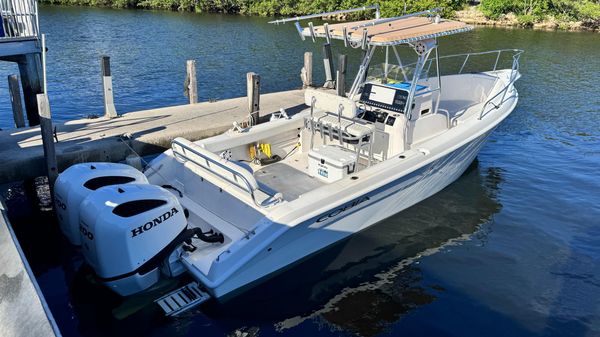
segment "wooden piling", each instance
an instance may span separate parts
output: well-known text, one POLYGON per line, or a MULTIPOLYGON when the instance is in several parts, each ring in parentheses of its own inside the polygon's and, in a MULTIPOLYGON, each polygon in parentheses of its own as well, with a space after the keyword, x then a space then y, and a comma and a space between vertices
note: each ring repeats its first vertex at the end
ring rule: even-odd
POLYGON ((323 57, 325 73, 325 82, 323 87, 331 89, 335 88, 334 77, 333 79, 334 69, 333 60, 331 46, 328 42, 323 45, 323 57))
POLYGON ((29 126, 40 125, 36 95, 43 92, 41 55, 37 53, 18 56, 18 64, 23 92, 25 107, 29 126))
POLYGON ((187 74, 185 83, 186 87, 186 95, 189 99, 189 104, 194 104, 198 102, 198 92, 197 88, 196 69, 196 60, 187 60, 186 69, 187 74))
POLYGON ((12 105, 13 116, 16 129, 17 128, 21 128, 25 126, 23 111, 23 106, 22 104, 18 78, 17 75, 8 75, 8 81, 10 96, 11 101, 12 105))
POLYGON ((51 113, 48 98, 46 94, 37 94, 37 103, 39 110, 40 123, 42 142, 48 177, 51 188, 53 187, 58 175, 57 161, 53 133, 53 129, 51 117, 51 113))
POLYGON ((311 52, 305 52, 304 55, 304 66, 302 70, 302 74, 301 75, 303 83, 303 88, 311 87, 313 84, 312 79, 313 79, 312 75, 313 67, 313 53, 311 52))
POLYGON ((111 71, 110 66, 110 57, 105 55, 101 57, 101 71, 103 88, 104 104, 104 116, 108 118, 114 118, 118 116, 116 110, 114 103, 113 91, 111 71))
POLYGON ((248 109, 250 116, 250 124, 253 125, 259 124, 260 112, 260 77, 257 73, 249 72, 247 75, 247 91, 248 105, 248 109))
POLYGON ((338 59, 338 68, 336 81, 336 85, 337 95, 341 96, 345 96, 346 95, 345 82, 347 67, 347 55, 341 54, 338 59))

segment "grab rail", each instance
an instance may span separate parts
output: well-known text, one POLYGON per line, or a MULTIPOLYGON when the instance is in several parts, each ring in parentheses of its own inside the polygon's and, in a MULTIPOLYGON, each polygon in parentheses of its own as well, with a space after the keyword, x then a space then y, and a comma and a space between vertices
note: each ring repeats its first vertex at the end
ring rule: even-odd
MULTIPOLYGON (((495 60, 491 71, 497 71, 498 64, 503 53, 512 53, 512 60, 511 71, 508 83, 497 93, 485 102, 480 113, 478 118, 481 120, 484 115, 485 109, 489 104, 493 105, 496 110, 500 107, 492 102, 502 93, 502 97, 499 104, 503 104, 507 90, 518 78, 519 63, 520 57, 524 51, 519 49, 500 49, 498 50, 486 51, 482 52, 466 53, 442 56, 439 57, 440 60, 444 59, 464 57, 464 59, 457 74, 461 74, 466 67, 469 61, 473 59, 473 56, 496 54, 495 60)), ((413 63, 402 66, 404 68, 410 68, 417 63, 413 63)), ((429 65, 428 70, 434 60, 433 59, 428 59, 429 65)), ((421 93, 417 93, 422 95, 428 92, 421 93)), ((425 74, 428 72, 422 72, 425 74)))
MULTIPOLYGON (((491 54, 496 54, 495 63, 494 61, 493 67, 488 68, 491 70, 481 70, 484 71, 496 71, 500 58, 503 53, 513 52, 512 59, 513 57, 513 69, 515 65, 515 59, 518 67, 518 61, 524 50, 516 49, 500 49, 498 50, 487 51, 481 52, 465 53, 441 56, 439 58, 440 60, 447 59, 464 57, 458 72, 451 74, 462 74, 464 69, 465 69, 474 56, 486 55, 491 54)), ((423 67, 423 68, 429 70, 431 67, 431 63, 436 61, 433 59, 428 59, 423 67)), ((412 68, 416 65, 416 61, 402 66, 401 68, 410 70, 412 68)), ((397 67, 401 67, 396 65, 390 64, 389 66, 390 68, 397 67)), ((428 75, 428 71, 423 71, 422 75, 428 75)), ((444 68, 442 65, 440 68, 444 68)), ((377 66, 382 65, 378 64, 377 66)))
MULTIPOLYGON (((461 74, 465 67, 469 59, 473 56, 485 55, 490 54, 497 54, 494 65, 492 71, 496 71, 500 56, 502 53, 513 52, 513 60, 516 57, 518 63, 518 59, 523 52, 523 50, 517 49, 500 49, 498 50, 494 50, 481 52, 477 52, 457 54, 441 56, 438 58, 441 59, 454 58, 458 57, 465 56, 465 60, 458 73, 461 74)), ((433 60, 429 60, 430 63, 433 60)))
MULTIPOLYGON (((457 74, 462 74, 463 71, 468 63, 468 61, 473 59, 473 56, 497 54, 491 71, 496 71, 502 53, 508 53, 512 52, 512 60, 511 71, 508 83, 497 93, 485 102, 480 112, 478 119, 480 120, 483 118, 486 107, 490 104, 492 104, 496 110, 504 101, 505 96, 508 89, 518 78, 519 62, 521 54, 525 51, 518 49, 501 49, 497 50, 480 52, 459 54, 443 56, 439 57, 439 59, 457 58, 458 57, 464 56, 465 58, 457 74), (494 104, 492 101, 497 98, 501 93, 502 95, 499 105, 494 104)), ((433 60, 429 60, 428 62, 433 62, 433 60)))
MULTIPOLYGON (((485 110, 488 104, 492 104, 497 110, 503 102, 509 87, 518 79, 519 71, 518 73, 519 67, 519 61, 520 57, 523 52, 523 50, 514 49, 515 54, 513 54, 513 62, 511 67, 511 71, 508 83, 504 86, 505 87, 485 102, 482 108, 478 119, 480 120, 483 118, 485 110), (501 93, 503 94, 498 105, 494 104, 492 101, 501 93)), ((500 52, 496 59, 496 63, 494 67, 494 72, 500 56, 500 52)))
MULTIPOLYGON (((255 205, 262 208, 267 207, 258 202, 255 192, 261 189, 253 175, 228 161, 224 161, 221 157, 203 148, 184 138, 177 138, 172 141, 172 149, 175 157, 181 159, 191 162, 205 169, 219 178, 235 185, 247 191, 255 205), (215 171, 211 166, 213 165, 226 172, 231 173, 231 178, 225 175, 215 171), (189 153, 200 158, 203 162, 195 159, 188 155, 189 153)), ((210 177, 203 177, 210 181, 210 177)))

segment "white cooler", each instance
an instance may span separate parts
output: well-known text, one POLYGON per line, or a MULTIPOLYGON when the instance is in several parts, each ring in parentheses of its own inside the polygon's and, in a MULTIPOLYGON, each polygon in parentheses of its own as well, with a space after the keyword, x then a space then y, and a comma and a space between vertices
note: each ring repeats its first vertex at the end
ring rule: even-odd
POLYGON ((354 151, 335 145, 323 145, 323 146, 315 148, 309 151, 309 174, 325 182, 330 183, 341 179, 355 171, 357 162, 357 157, 354 151))

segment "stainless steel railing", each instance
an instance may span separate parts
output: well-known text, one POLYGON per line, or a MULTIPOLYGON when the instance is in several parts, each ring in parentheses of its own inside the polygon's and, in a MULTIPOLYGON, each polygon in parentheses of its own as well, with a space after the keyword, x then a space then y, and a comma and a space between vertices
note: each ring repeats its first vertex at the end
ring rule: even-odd
MULTIPOLYGON (((204 169, 208 174, 202 178, 219 185, 219 179, 226 184, 232 184, 240 188, 248 193, 253 203, 257 206, 262 208, 267 207, 257 200, 256 193, 260 188, 255 178, 251 173, 236 165, 223 159, 217 155, 183 138, 177 138, 171 142, 174 156, 179 160, 188 161, 204 169)), ((280 195, 275 195, 271 196, 277 202, 281 201, 280 195)))
MULTIPOLYGON (((497 110, 503 102, 506 96, 507 91, 520 76, 519 71, 520 66, 519 61, 520 57, 524 50, 513 49, 511 72, 509 76, 509 80, 507 84, 497 93, 486 101, 483 106, 480 112, 479 118, 480 120, 483 118, 485 110, 488 104, 492 104, 497 110), (501 94, 503 95, 498 104, 493 103, 493 100, 497 98, 501 94)), ((500 54, 501 50, 500 50, 496 59, 496 62, 494 66, 494 70, 495 72, 500 54)))
MULTIPOLYGON (((469 61, 472 60, 476 56, 487 55, 491 55, 496 54, 494 61, 493 67, 489 69, 479 71, 496 71, 502 54, 512 53, 512 59, 513 61, 512 68, 516 67, 518 68, 519 59, 524 50, 517 49, 501 49, 499 50, 495 50, 482 52, 478 52, 458 54, 442 56, 439 57, 440 60, 453 58, 457 58, 464 57, 464 60, 457 74, 461 74, 466 67, 469 61)), ((428 62, 432 62, 431 58, 428 62)))
MULTIPOLYGON (((511 69, 508 81, 503 88, 487 100, 483 105, 478 118, 481 120, 485 114, 485 110, 490 104, 494 106, 495 109, 498 109, 505 99, 507 91, 519 77, 519 63, 520 57, 524 51, 519 49, 499 49, 501 50, 496 50, 481 52, 458 54, 438 57, 441 60, 455 58, 464 58, 458 71, 457 74, 462 74, 465 69, 468 69, 469 62, 473 60, 477 56, 492 55, 496 54, 493 65, 488 68, 477 69, 477 72, 493 71, 491 72, 498 71, 498 65, 502 55, 508 54, 512 60, 511 69), (493 101, 502 94, 502 97, 496 105, 493 101)), ((429 62, 433 62, 433 60, 429 60, 429 62)))
MULTIPOLYGON (((457 59, 460 66, 457 72, 453 73, 445 73, 445 75, 453 75, 462 74, 465 69, 470 69, 469 65, 477 56, 494 55, 497 57, 492 58, 493 62, 487 66, 478 65, 476 72, 497 71, 500 60, 503 55, 509 55, 512 62, 511 66, 511 70, 508 81, 504 87, 485 102, 479 115, 479 119, 483 118, 486 108, 491 104, 496 110, 504 101, 508 90, 519 77, 520 57, 524 51, 519 49, 501 49, 489 51, 440 56, 439 60, 446 60, 457 59), (503 95, 498 104, 492 102, 501 95, 503 95)), ((416 63, 412 63, 402 66, 391 65, 391 67, 398 67, 404 76, 410 72, 416 63)), ((423 68, 427 70, 422 72, 421 78, 430 76, 429 72, 432 62, 436 61, 433 59, 429 59, 423 68)), ((420 95, 433 91, 419 93, 420 95)), ((444 66, 441 66, 442 69, 446 70, 444 66)))
POLYGON ((1 22, 0 41, 38 38, 39 36, 39 28, 38 5, 36 0, 0 0, 0 16, 1 22))

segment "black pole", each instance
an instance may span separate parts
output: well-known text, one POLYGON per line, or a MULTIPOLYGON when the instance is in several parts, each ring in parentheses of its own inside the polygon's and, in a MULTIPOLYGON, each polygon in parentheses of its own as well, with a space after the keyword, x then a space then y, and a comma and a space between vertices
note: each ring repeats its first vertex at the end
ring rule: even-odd
POLYGON ((346 94, 346 88, 345 81, 347 69, 347 55, 343 54, 340 54, 338 58, 338 69, 336 83, 337 95, 341 96, 345 96, 346 94))
POLYGON ((34 53, 20 56, 18 63, 19 71, 20 73, 27 118, 30 126, 40 125, 40 120, 38 110, 37 94, 43 93, 43 74, 41 62, 41 53, 34 53))
POLYGON ((329 88, 335 88, 334 81, 334 69, 332 53, 331 46, 328 42, 323 45, 323 57, 325 73, 325 80, 324 87, 329 88))

